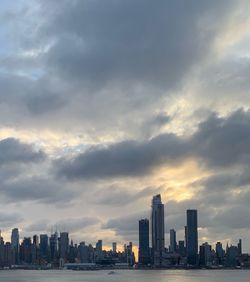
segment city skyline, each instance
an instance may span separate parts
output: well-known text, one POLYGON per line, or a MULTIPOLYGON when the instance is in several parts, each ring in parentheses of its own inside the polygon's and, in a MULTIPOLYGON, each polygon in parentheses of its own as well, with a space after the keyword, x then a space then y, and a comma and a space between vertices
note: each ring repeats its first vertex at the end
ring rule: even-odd
MULTIPOLYGON (((198 235, 199 226, 198 221, 198 210, 194 209, 186 209, 186 221, 184 226, 183 224, 183 237, 177 237, 174 226, 166 228, 167 217, 164 211, 164 205, 161 200, 161 195, 158 194, 153 197, 151 203, 151 210, 148 211, 148 217, 137 219, 139 223, 138 230, 138 237, 136 241, 139 244, 133 246, 139 248, 135 250, 139 253, 140 239, 143 243, 142 247, 144 248, 147 246, 152 248, 152 257, 158 261, 153 263, 160 265, 161 256, 160 251, 164 252, 166 248, 170 252, 175 253, 177 246, 177 242, 184 241, 187 248, 187 254, 190 253, 191 257, 191 261, 195 262, 197 258, 192 257, 198 255, 198 245, 205 243, 203 238, 200 239, 198 235), (166 235, 170 234, 167 243, 166 241, 166 235)), ((50 233, 46 233, 35 234, 31 232, 32 236, 28 236, 24 234, 20 237, 20 229, 16 227, 12 229, 9 236, 10 240, 5 240, 5 242, 11 242, 14 248, 18 248, 21 240, 32 237, 34 242, 39 241, 38 237, 40 236, 40 243, 43 237, 46 237, 45 241, 49 242, 49 235, 52 239, 57 233, 57 237, 60 233, 64 241, 66 240, 66 245, 70 245, 70 241, 73 241, 73 237, 69 237, 69 233, 64 226, 62 230, 57 229, 57 227, 51 229, 50 233), (66 237, 64 240, 64 234, 66 237)), ((106 250, 121 250, 124 246, 123 242, 113 242, 108 248, 106 244, 106 250)), ((236 242, 225 241, 224 247, 231 245, 236 242)), ((103 247, 103 240, 98 239, 97 245, 101 241, 101 250, 103 247)), ((86 242, 82 237, 79 241, 75 241, 77 243, 86 242)), ((148 250, 142 254, 142 257, 147 257, 148 250)), ((210 242, 215 248, 218 242, 210 242)), ((0 228, 0 237, 2 234, 2 230, 0 228)), ((243 253, 242 243, 240 249, 243 253)), ((220 240, 220 244, 225 240, 220 240)), ((90 242, 88 243, 92 244, 95 242, 90 242)), ((243 241, 239 238, 240 242, 243 241)), ((3 239, 5 239, 2 235, 3 239)))
POLYGON ((134 267, 167 268, 171 267, 184 268, 214 268, 229 267, 234 268, 241 267, 250 268, 250 254, 244 253, 242 246, 242 239, 239 239, 237 246, 227 244, 225 248, 219 240, 214 247, 207 242, 198 243, 198 211, 194 209, 190 209, 186 210, 186 225, 182 227, 185 231, 184 239, 177 240, 175 229, 170 229, 170 236, 169 247, 165 243, 165 230, 164 225, 165 220, 164 205, 161 200, 161 195, 158 194, 152 197, 151 208, 151 215, 150 220, 146 218, 138 220, 138 235, 139 243, 137 251, 132 241, 123 245, 123 251, 117 249, 117 242, 112 242, 111 249, 105 250, 102 239, 98 239, 95 245, 89 244, 84 240, 79 243, 74 242, 70 237, 69 232, 60 232, 56 231, 50 234, 36 234, 31 237, 25 237, 21 241, 18 228, 12 229, 10 242, 6 242, 0 233, 0 268, 8 267, 13 268, 38 268, 42 266, 46 268, 73 268, 110 267, 121 267, 130 268, 134 267))
MULTIPOLYGON (((188 208, 186 211, 186 221, 181 231, 180 236, 176 234, 175 226, 165 226, 168 221, 168 217, 172 215, 166 215, 164 209, 164 205, 161 200, 161 195, 159 194, 153 196, 151 203, 151 211, 144 212, 147 216, 135 219, 139 222, 139 231, 140 229, 140 222, 147 225, 149 237, 150 247, 156 246, 157 252, 161 249, 169 248, 169 251, 174 250, 177 246, 173 247, 173 242, 177 243, 177 241, 188 241, 188 237, 194 238, 192 240, 191 254, 198 253, 198 246, 206 241, 207 242, 206 238, 200 237, 198 235, 199 226, 198 223, 198 210, 188 208), (188 229, 189 223, 191 227, 189 233, 188 229), (162 241, 162 243, 155 243, 158 241, 162 241), (174 241, 171 242, 171 236, 174 241), (193 235, 196 231, 197 234, 193 235), (163 225, 160 227, 156 226, 163 225)), ((8 236, 2 236, 6 242, 19 241, 22 239, 38 235, 31 230, 27 233, 22 232, 17 226, 5 233, 0 227, 0 235, 8 234, 8 236)), ((66 228, 67 224, 63 224, 62 226, 56 224, 50 227, 50 231, 44 230, 39 235, 53 236, 53 234, 69 234, 69 230, 66 228)), ((224 247, 227 245, 232 245, 237 242, 238 239, 234 241, 222 238, 212 242, 210 241, 211 245, 215 247, 218 241, 223 242, 224 247)), ((110 239, 104 246, 104 250, 110 250, 114 248, 114 239, 110 244, 110 239)), ((137 234, 137 238, 133 241, 135 244, 136 252, 139 252, 139 239, 140 235, 137 234)), ((116 247, 119 251, 123 249, 123 241, 115 241, 116 247)), ((70 239, 77 243, 81 242, 83 238, 79 238, 75 240, 71 233, 71 238, 68 238, 68 245, 70 239)), ((142 227, 145 233, 145 227, 142 227)), ((92 240, 90 244, 95 243, 92 240)), ((184 215, 182 219, 185 219, 184 215)), ((158 254, 157 256, 162 256, 158 254)), ((70 225, 69 221, 68 225, 70 225)))
MULTIPOLYGON (((165 209, 165 241, 169 242, 171 229, 172 239, 183 240, 187 209, 199 210, 199 246, 207 241, 214 246, 220 240, 224 247, 227 242, 235 244, 242 238, 244 252, 250 253, 250 176, 250 2, 246 0, 92 0, 14 0, 0 0, 0 208, 0 225, 4 238, 10 240, 12 228, 20 227, 20 236, 31 237, 35 234, 50 234, 51 228, 69 232, 74 241, 96 242, 101 238, 109 247, 114 242, 132 242, 138 246, 138 219, 151 218, 149 208, 153 195, 161 194, 161 203, 165 209)), ((156 259, 161 259, 161 251, 156 242, 156 259)), ((204 245, 201 252, 206 253, 211 246, 204 245)))

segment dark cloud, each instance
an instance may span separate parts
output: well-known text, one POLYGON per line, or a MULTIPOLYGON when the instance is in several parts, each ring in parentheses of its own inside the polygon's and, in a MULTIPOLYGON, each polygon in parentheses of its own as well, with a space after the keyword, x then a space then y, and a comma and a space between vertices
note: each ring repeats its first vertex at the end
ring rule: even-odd
MULTIPOLYGON (((163 101, 170 90, 182 87, 184 79, 196 65, 207 58, 213 48, 214 41, 223 29, 237 2, 229 0, 225 1, 161 0, 156 4, 148 0, 129 0, 125 2, 121 0, 95 1, 36 1, 32 4, 25 3, 3 17, 8 24, 8 33, 13 35, 7 43, 11 46, 17 46, 17 50, 11 48, 0 57, 1 71, 0 79, 2 104, 0 114, 3 125, 16 124, 26 129, 30 127, 35 128, 77 131, 83 131, 92 136, 111 135, 115 132, 120 131, 129 136, 131 132, 135 135, 139 131, 135 121, 141 119, 140 125, 156 112, 162 111, 163 101), (13 115, 7 114, 14 106, 13 115), (215 24, 219 18, 221 24, 215 24)), ((154 122, 145 124, 141 130, 146 137, 155 136, 165 121, 158 117, 154 122)))
POLYGON ((60 159, 55 162, 55 166, 58 174, 72 179, 79 178, 111 177, 128 176, 134 176, 143 175, 150 172, 155 167, 168 161, 172 161, 173 162, 187 155, 187 149, 184 141, 172 134, 165 134, 152 139, 146 142, 126 141, 108 146, 109 147, 97 147, 91 148, 84 153, 71 160, 60 159))
POLYGON ((197 155, 204 159, 210 166, 215 167, 232 166, 236 164, 249 163, 250 159, 250 149, 249 145, 250 135, 250 112, 241 109, 234 112, 225 118, 219 117, 215 114, 200 124, 198 130, 192 139, 192 142, 197 155))
POLYGON ((49 68, 67 78, 77 80, 81 79, 87 86, 103 86, 112 81, 145 85, 153 85, 157 88, 163 86, 168 89, 177 85, 190 67, 208 53, 219 26, 213 24, 212 20, 219 16, 221 26, 223 26, 223 16, 228 14, 224 11, 232 10, 233 1, 188 1, 178 0, 158 1, 156 5, 150 1, 139 0, 117 1, 111 0, 106 2, 100 1, 90 1, 84 2, 80 1, 57 3, 43 2, 44 11, 48 12, 49 18, 47 27, 41 31, 52 38, 56 38, 56 42, 46 55, 49 68), (203 29, 202 18, 208 18, 212 21, 205 23, 211 28, 203 29))
POLYGON ((8 138, 6 139, 2 139, 0 142, 0 165, 8 164, 13 163, 25 163, 38 162, 43 161, 46 157, 45 153, 41 150, 36 150, 32 145, 23 143, 21 142, 17 139, 12 138, 8 138))
POLYGON ((211 115, 208 119, 199 124, 198 130, 189 138, 179 137, 173 134, 163 134, 144 142, 129 141, 113 144, 107 147, 93 147, 74 158, 69 160, 63 159, 57 160, 55 164, 58 174, 72 179, 83 178, 83 179, 128 176, 133 176, 146 175, 156 168, 161 165, 180 162, 189 157, 195 158, 201 162, 201 164, 209 166, 210 168, 223 167, 228 167, 250 163, 250 149, 249 145, 250 135, 250 112, 239 110, 226 117, 220 118, 215 114, 211 115))

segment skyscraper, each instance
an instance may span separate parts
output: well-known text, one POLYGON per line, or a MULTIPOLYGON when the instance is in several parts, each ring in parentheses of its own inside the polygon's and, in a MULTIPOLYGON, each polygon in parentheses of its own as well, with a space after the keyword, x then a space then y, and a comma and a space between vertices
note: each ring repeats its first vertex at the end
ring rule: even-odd
POLYGON ((176 231, 173 229, 171 229, 170 232, 170 252, 175 253, 176 251, 176 245, 177 247, 176 238, 176 231))
POLYGON ((146 265, 150 263, 150 258, 149 239, 149 220, 147 219, 141 219, 139 222, 139 264, 144 265, 146 265))
POLYGON ((46 261, 48 260, 49 250, 48 239, 48 235, 46 234, 41 234, 40 237, 40 255, 41 259, 45 260, 46 261))
POLYGON ((187 263, 194 266, 198 264, 198 234, 197 215, 197 210, 187 210, 187 263))
POLYGON ((68 232, 61 232, 60 235, 60 258, 64 259, 64 261, 67 261, 69 248, 69 236, 68 232))
POLYGON ((19 264, 20 249, 19 240, 19 233, 18 228, 14 228, 13 230, 12 228, 11 241, 11 248, 13 256, 13 261, 15 264, 19 264))
POLYGON ((112 252, 115 253, 117 252, 117 244, 118 243, 114 242, 112 244, 112 252))
POLYGON ((50 245, 50 253, 51 261, 53 262, 57 259, 58 255, 58 234, 56 231, 53 235, 52 233, 49 239, 50 245))
POLYGON ((154 196, 152 200, 152 211, 151 215, 152 239, 152 254, 153 262, 155 266, 161 266, 162 264, 163 255, 165 247, 165 241, 164 237, 165 233, 164 216, 164 206, 161 201, 161 195, 159 194, 155 196, 154 196))

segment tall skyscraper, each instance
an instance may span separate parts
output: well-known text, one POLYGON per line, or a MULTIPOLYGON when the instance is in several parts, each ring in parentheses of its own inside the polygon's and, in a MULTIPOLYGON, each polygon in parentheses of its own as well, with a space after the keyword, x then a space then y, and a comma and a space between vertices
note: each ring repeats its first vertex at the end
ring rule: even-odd
POLYGON ((64 261, 67 261, 69 249, 69 236, 68 232, 61 232, 60 235, 60 258, 64 259, 64 261))
POLYGON ((197 210, 187 210, 187 263, 194 266, 198 264, 198 227, 197 214, 197 210))
POLYGON ((161 201, 161 195, 159 194, 155 196, 154 196, 152 200, 152 211, 151 215, 152 239, 152 254, 153 262, 155 266, 161 266, 162 264, 163 259, 163 255, 165 248, 165 234, 164 213, 164 206, 161 201))
POLYGON ((58 255, 58 234, 56 231, 53 235, 52 233, 49 239, 50 245, 50 253, 51 261, 53 262, 57 259, 58 255))
POLYGON ((176 245, 177 247, 176 238, 176 231, 173 229, 171 229, 170 232, 170 252, 175 253, 176 251, 176 245))
POLYGON ((48 235, 46 234, 41 234, 40 237, 40 256, 43 260, 47 261, 48 260, 49 250, 48 239, 48 235))
POLYGON ((149 238, 149 220, 147 219, 141 219, 139 222, 139 264, 144 265, 146 265, 150 263, 150 257, 149 238))
POLYGON ((12 228, 11 241, 11 246, 13 257, 13 261, 15 264, 19 264, 20 251, 19 238, 19 233, 18 228, 14 228, 13 230, 12 228))
POLYGON ((215 248, 216 252, 217 264, 222 265, 223 263, 224 258, 225 254, 225 251, 224 250, 221 242, 217 242, 216 245, 216 250, 215 248))

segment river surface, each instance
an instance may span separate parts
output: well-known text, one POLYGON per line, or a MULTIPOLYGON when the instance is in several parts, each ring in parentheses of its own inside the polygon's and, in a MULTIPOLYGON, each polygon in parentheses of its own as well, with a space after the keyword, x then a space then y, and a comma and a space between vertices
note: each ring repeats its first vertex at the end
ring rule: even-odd
POLYGON ((0 272, 0 281, 3 282, 81 282, 79 281, 88 282, 95 282, 99 281, 104 282, 167 282, 198 282, 196 281, 207 282, 215 281, 218 282, 250 282, 250 270, 115 270, 115 274, 109 274, 109 271, 104 270, 96 271, 57 271, 53 270, 49 271, 14 270, 11 271, 5 270, 0 272))

